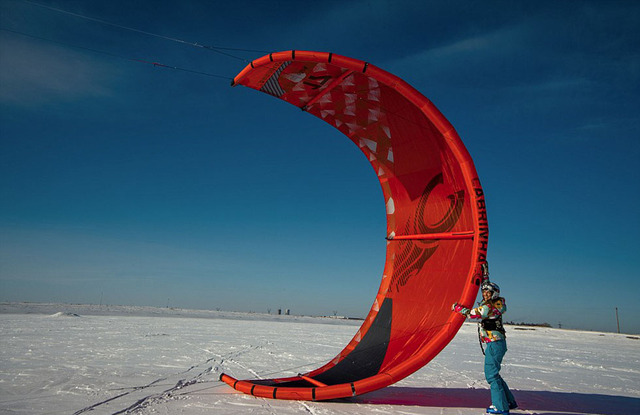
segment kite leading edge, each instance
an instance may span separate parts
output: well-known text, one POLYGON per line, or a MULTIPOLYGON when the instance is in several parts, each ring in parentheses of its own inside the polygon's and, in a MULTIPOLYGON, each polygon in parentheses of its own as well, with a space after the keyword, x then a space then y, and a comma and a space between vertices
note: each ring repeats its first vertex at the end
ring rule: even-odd
POLYGON ((282 99, 323 120, 340 131, 358 146, 372 165, 381 185, 387 211, 387 253, 381 284, 368 315, 352 340, 335 358, 318 369, 293 377, 273 379, 238 380, 226 374, 221 374, 220 379, 241 392, 264 398, 303 400, 326 400, 359 395, 388 386, 410 375, 428 363, 451 341, 463 323, 465 317, 451 311, 451 303, 472 304, 485 274, 488 228, 484 194, 471 157, 453 127, 429 100, 403 80, 369 63, 331 53, 302 51, 286 51, 267 55, 253 61, 234 78, 232 85, 243 85, 282 99))

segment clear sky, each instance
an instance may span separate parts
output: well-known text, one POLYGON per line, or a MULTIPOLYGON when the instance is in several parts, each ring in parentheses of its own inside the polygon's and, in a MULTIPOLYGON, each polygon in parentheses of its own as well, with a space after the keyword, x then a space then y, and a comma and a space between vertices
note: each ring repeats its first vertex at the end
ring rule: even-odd
POLYGON ((249 61, 272 51, 296 49, 326 51, 366 60, 403 78, 434 102, 457 130, 472 155, 486 194, 491 232, 489 254, 492 281, 499 283, 510 307, 506 320, 548 323, 565 327, 616 331, 615 306, 619 311, 622 331, 640 333, 640 207, 640 2, 629 1, 472 2, 468 1, 283 1, 48 1, 0 0, 0 301, 66 302, 164 306, 264 312, 287 308, 298 314, 334 314, 364 317, 371 306, 381 278, 385 252, 385 209, 381 190, 371 166, 349 140, 318 119, 276 99, 242 87, 230 88, 229 82, 249 61), (155 62, 221 77, 156 67, 124 58, 155 62), (239 49, 217 53, 188 43, 239 49), (181 43, 149 34, 187 41, 181 43))

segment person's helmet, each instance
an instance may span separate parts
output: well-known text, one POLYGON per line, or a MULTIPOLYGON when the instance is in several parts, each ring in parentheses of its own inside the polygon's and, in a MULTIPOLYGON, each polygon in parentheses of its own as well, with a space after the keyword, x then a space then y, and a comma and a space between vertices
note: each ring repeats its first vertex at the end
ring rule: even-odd
POLYGON ((482 284, 481 289, 483 291, 489 291, 493 294, 492 295, 491 299, 494 300, 498 298, 500 294, 500 289, 498 285, 494 283, 487 281, 482 284))

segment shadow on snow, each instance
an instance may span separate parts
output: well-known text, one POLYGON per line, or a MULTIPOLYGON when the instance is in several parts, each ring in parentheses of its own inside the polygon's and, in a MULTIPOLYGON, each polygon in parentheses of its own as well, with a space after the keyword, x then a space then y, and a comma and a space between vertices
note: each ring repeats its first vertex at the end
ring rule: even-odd
MULTIPOLYGON (((512 390, 521 410, 538 411, 553 411, 554 415, 566 411, 571 414, 581 414, 624 415, 633 413, 640 414, 640 398, 594 394, 540 391, 512 390)), ((415 406, 432 407, 480 408, 485 408, 490 405, 490 391, 485 389, 438 388, 388 387, 350 400, 355 403, 370 404, 381 404, 415 406)))

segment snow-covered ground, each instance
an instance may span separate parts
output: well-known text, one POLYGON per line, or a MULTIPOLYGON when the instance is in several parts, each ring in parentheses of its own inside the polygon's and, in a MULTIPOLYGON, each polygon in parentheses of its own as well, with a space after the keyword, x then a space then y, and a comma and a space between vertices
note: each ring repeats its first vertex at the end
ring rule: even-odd
MULTIPOLYGON (((208 414, 461 414, 482 414, 489 403, 489 392, 483 377, 482 354, 478 344, 475 324, 465 324, 453 342, 426 367, 393 386, 359 397, 332 402, 302 402, 261 399, 239 393, 217 380, 222 371, 240 379, 291 375, 317 367, 336 355, 355 333, 360 322, 321 318, 155 308, 44 304, 0 304, 0 414, 7 414, 208 414)), ((517 413, 536 414, 640 414, 640 336, 541 328, 508 327, 508 351, 502 373, 522 407, 517 413)))

